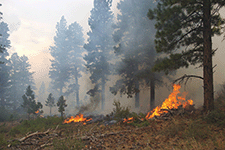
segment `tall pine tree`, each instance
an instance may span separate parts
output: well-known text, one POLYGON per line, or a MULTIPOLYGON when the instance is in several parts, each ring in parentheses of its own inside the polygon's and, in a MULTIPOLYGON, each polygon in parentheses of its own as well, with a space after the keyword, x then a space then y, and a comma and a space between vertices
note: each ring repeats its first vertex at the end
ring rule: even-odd
POLYGON ((48 100, 44 102, 46 102, 46 104, 44 104, 50 108, 50 117, 51 115, 52 106, 53 108, 55 105, 55 101, 53 100, 55 100, 53 96, 52 97, 52 93, 50 93, 47 99, 48 100))
POLYGON ((59 95, 63 95, 63 88, 67 87, 66 86, 66 84, 69 80, 70 73, 69 72, 70 70, 69 65, 67 60, 68 58, 69 49, 67 49, 66 40, 67 23, 64 17, 65 16, 62 16, 60 22, 58 22, 56 26, 57 32, 56 30, 56 35, 54 38, 54 46, 51 46, 50 49, 50 53, 54 59, 51 60, 51 67, 49 73, 51 79, 52 79, 51 83, 50 83, 52 88, 57 91, 59 95))
MULTIPOLYGON (((100 89, 101 93, 101 108, 104 109, 105 97, 105 86, 108 79, 107 77, 111 74, 110 71, 110 61, 112 57, 110 53, 112 50, 113 45, 112 34, 112 30, 111 26, 113 21, 113 15, 111 10, 110 9, 112 5, 112 0, 94 0, 94 7, 91 11, 91 15, 88 21, 91 31, 88 32, 88 36, 89 36, 87 44, 84 45, 84 47, 87 51, 89 53, 85 55, 84 59, 86 62, 86 66, 91 75, 90 79, 95 86, 95 92, 99 91, 100 89)), ((89 93, 94 90, 92 89, 87 93, 89 93)))
POLYGON ((143 80, 146 85, 150 87, 151 91, 151 109, 154 108, 155 82, 157 80, 159 80, 160 75, 155 75, 151 71, 151 69, 154 64, 156 53, 155 55, 154 42, 154 33, 155 35, 154 23, 148 19, 146 15, 148 11, 149 7, 153 8, 155 7, 154 3, 150 0, 125 0, 118 3, 117 7, 120 12, 117 16, 117 23, 114 25, 115 31, 113 35, 114 40, 117 44, 114 48, 117 55, 120 60, 116 68, 116 72, 120 77, 120 78, 113 87, 109 88, 113 94, 121 93, 119 94, 126 94, 129 98, 135 96, 135 107, 138 108, 140 104, 139 103, 139 98, 140 84, 143 80))
POLYGON ((10 81, 11 79, 10 86, 10 90, 9 88, 10 95, 10 99, 13 103, 13 107, 14 111, 21 112, 21 105, 23 101, 23 100, 21 97, 21 96, 25 91, 28 86, 29 85, 30 85, 32 89, 36 89, 33 77, 34 72, 30 72, 30 66, 31 66, 28 61, 28 57, 24 56, 19 57, 17 53, 13 53, 9 59, 11 68, 10 73, 10 81))
MULTIPOLYGON (((84 41, 82 30, 82 28, 79 24, 75 22, 70 25, 67 27, 65 19, 63 15, 59 23, 57 23, 56 30, 57 28, 56 35, 54 38, 55 44, 54 46, 50 47, 50 52, 54 59, 50 61, 52 62, 49 74, 51 79, 52 79, 50 86, 52 89, 58 92, 58 95, 63 95, 68 96, 73 93, 77 94, 76 95, 77 106, 79 107, 79 85, 78 80, 81 76, 80 72, 83 70, 83 65, 84 63, 82 58, 82 54, 84 51, 83 47, 84 41)), ((49 91, 54 93, 56 93, 53 91, 49 91)))
POLYGON ((212 46, 212 36, 221 34, 221 26, 225 23, 220 16, 219 10, 225 5, 225 1, 211 0, 159 0, 157 6, 154 10, 150 9, 148 13, 148 18, 156 20, 155 28, 157 29, 156 35, 155 46, 158 53, 164 53, 168 55, 165 58, 160 60, 154 67, 154 71, 163 71, 166 73, 180 68, 198 64, 203 67, 203 77, 197 76, 199 78, 203 79, 204 89, 204 111, 206 112, 210 111, 214 109, 214 102, 213 79, 213 74, 212 57, 214 53, 212 46))
POLYGON ((0 44, 3 51, 2 52, 0 55, 0 90, 0 103, 1 107, 4 107, 10 103, 9 100, 11 99, 9 99, 10 77, 10 63, 7 58, 9 55, 7 51, 8 48, 10 48, 10 40, 8 39, 9 37, 9 31, 8 24, 4 22, 0 22, 0 44))
POLYGON ((67 85, 67 90, 65 94, 66 96, 70 94, 74 93, 76 97, 76 102, 78 108, 80 104, 79 99, 79 84, 78 80, 81 76, 80 72, 84 69, 84 63, 82 54, 84 51, 83 44, 84 46, 84 40, 82 30, 83 30, 81 26, 77 23, 75 22, 70 25, 69 26, 66 32, 66 36, 67 41, 66 45, 69 52, 68 59, 67 59, 70 71, 70 82, 68 86, 67 85))
MULTIPOLYGON (((5 49, 3 44, 1 42, 0 45, 0 53, 4 53, 3 52, 5 49)), ((2 11, 1 13, 0 11, 0 21, 2 19, 1 15, 3 15, 2 11)), ((1 7, 3 5, 1 4, 0 4, 1 7)), ((1 36, 2 36, 1 32, 0 35, 1 36)), ((2 63, 1 61, 0 63, 2 63)))

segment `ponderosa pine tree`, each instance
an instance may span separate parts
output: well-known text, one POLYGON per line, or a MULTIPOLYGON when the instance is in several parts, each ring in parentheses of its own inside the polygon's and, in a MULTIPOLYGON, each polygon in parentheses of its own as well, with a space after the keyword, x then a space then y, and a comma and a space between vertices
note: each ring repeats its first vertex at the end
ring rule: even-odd
POLYGON ((28 119, 30 118, 30 114, 36 114, 37 111, 43 107, 43 105, 39 102, 36 103, 35 99, 35 95, 34 95, 33 91, 29 85, 26 90, 26 93, 22 96, 23 100, 23 104, 21 106, 25 109, 28 114, 28 119))
POLYGON ((197 75, 196 77, 203 79, 204 87, 204 112, 210 111, 214 109, 214 102, 213 79, 213 74, 212 57, 215 51, 212 48, 212 36, 221 34, 221 27, 224 23, 224 20, 220 16, 219 10, 225 5, 225 1, 213 0, 159 0, 157 6, 154 10, 150 9, 148 13, 148 18, 156 20, 155 28, 157 29, 156 35, 155 46, 157 53, 163 53, 168 54, 168 56, 158 61, 158 63, 154 66, 153 71, 163 71, 167 74, 169 72, 180 68, 198 64, 203 67, 203 78, 197 75))
POLYGON ((129 98, 135 96, 135 107, 138 108, 139 106, 139 87, 141 82, 145 82, 145 83, 151 90, 151 97, 150 101, 151 105, 151 109, 154 108, 155 82, 161 77, 158 75, 154 75, 151 70, 151 69, 154 64, 156 53, 155 55, 154 42, 154 35, 156 30, 154 28, 154 22, 149 20, 146 15, 148 11, 149 7, 154 8, 155 4, 150 0, 126 0, 120 1, 117 5, 117 7, 120 12, 117 16, 117 23, 114 25, 115 31, 113 35, 114 40, 117 44, 114 48, 117 56, 122 60, 118 62, 116 73, 120 76, 120 78, 113 87, 110 88, 110 91, 114 94, 120 93, 121 94, 126 94, 129 98))
POLYGON ((28 57, 24 56, 19 57, 17 53, 13 53, 9 59, 11 68, 10 73, 10 80, 11 80, 9 89, 10 95, 9 99, 12 101, 13 107, 12 105, 13 110, 17 112, 21 112, 21 106, 23 102, 23 100, 21 97, 22 94, 25 93, 26 88, 30 85, 32 89, 36 89, 33 77, 34 72, 30 72, 30 66, 31 66, 28 61, 28 57))
POLYGON ((81 76, 80 72, 84 69, 84 63, 82 54, 84 51, 83 44, 84 46, 84 40, 82 30, 83 30, 81 26, 76 22, 75 22, 70 25, 69 26, 66 32, 67 43, 66 44, 69 51, 68 59, 67 59, 70 70, 70 82, 68 86, 67 85, 67 90, 65 93, 66 97, 67 96, 70 94, 75 93, 77 107, 79 107, 79 84, 78 80, 81 76))
POLYGON ((10 101, 9 97, 10 97, 9 89, 10 87, 10 69, 11 69, 9 60, 7 58, 9 55, 7 51, 8 48, 10 48, 10 40, 8 39, 9 37, 9 31, 8 24, 4 22, 0 22, 0 35, 1 33, 0 40, 0 44, 3 51, 2 52, 0 55, 0 90, 0 104, 3 108, 4 107, 7 105, 9 105, 10 101))
MULTIPOLYGON (((89 27, 90 25, 91 30, 87 33, 89 37, 88 39, 88 43, 84 45, 84 47, 87 51, 88 55, 85 55, 84 60, 86 61, 86 65, 87 69, 90 73, 91 74, 90 79, 95 86, 96 91, 100 91, 101 89, 101 108, 104 109, 105 97, 105 87, 107 80, 107 76, 110 75, 110 63, 109 63, 113 56, 109 53, 112 52, 113 42, 112 35, 112 31, 113 31, 111 26, 113 21, 113 15, 111 9, 110 11, 112 4, 112 0, 94 0, 94 7, 91 11, 91 15, 88 21, 89 27), (99 90, 96 88, 98 87, 102 88, 99 90)), ((92 88, 88 93, 92 90, 93 92, 92 88)))
POLYGON ((53 96, 52 97, 52 93, 50 93, 47 99, 48 100, 44 102, 46 102, 46 104, 44 104, 50 108, 50 117, 51 115, 51 111, 52 107, 56 106, 55 105, 55 101, 53 100, 55 100, 53 96))
MULTIPOLYGON (((1 42, 0 44, 0 53, 3 53, 4 49, 5 51, 4 44, 3 46, 1 42)), ((2 19, 1 15, 3 15, 2 11, 1 13, 0 11, 0 21, 2 19)), ((0 4, 1 7, 3 5, 1 4, 0 4)), ((0 35, 1 36, 2 36, 1 32, 0 35)), ((0 62, 0 63, 4 63, 2 62, 0 62)))
POLYGON ((50 49, 50 53, 54 59, 51 60, 51 67, 49 73, 51 80, 50 86, 60 94, 58 95, 63 95, 63 88, 66 87, 66 84, 69 80, 70 73, 69 72, 70 70, 68 62, 69 49, 67 49, 66 41, 67 35, 66 37, 67 28, 66 21, 64 17, 65 16, 62 16, 60 22, 58 22, 56 26, 57 32, 56 30, 56 35, 54 38, 54 46, 51 46, 50 49))
POLYGON ((58 109, 58 110, 61 114, 61 116, 62 118, 64 113, 63 112, 65 111, 65 107, 67 107, 66 101, 63 96, 60 96, 60 97, 57 103, 58 109))
POLYGON ((73 93, 77 94, 76 95, 77 106, 79 107, 79 85, 78 80, 81 76, 80 72, 83 68, 82 64, 84 64, 82 58, 82 54, 84 51, 83 47, 84 41, 82 30, 82 28, 79 24, 75 22, 70 25, 67 27, 65 19, 63 15, 59 23, 57 23, 56 30, 57 28, 56 35, 54 38, 55 43, 55 46, 50 47, 50 52, 52 56, 54 59, 50 61, 52 62, 51 67, 49 73, 50 77, 52 80, 49 86, 53 89, 50 91, 56 93, 53 90, 57 91, 59 96, 64 94, 64 95, 68 96, 73 93), (63 91, 63 89, 67 89, 63 91))

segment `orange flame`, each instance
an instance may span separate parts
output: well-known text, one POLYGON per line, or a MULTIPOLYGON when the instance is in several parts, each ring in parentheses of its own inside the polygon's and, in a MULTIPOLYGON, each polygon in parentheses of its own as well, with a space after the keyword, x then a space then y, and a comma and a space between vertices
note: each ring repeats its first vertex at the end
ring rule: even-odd
POLYGON ((73 122, 85 122, 82 124, 86 125, 86 122, 90 121, 91 119, 92 121, 92 118, 88 119, 83 117, 83 114, 79 114, 74 117, 72 115, 71 117, 66 119, 65 121, 64 119, 64 123, 68 123, 66 124, 73 122))
POLYGON ((168 111, 162 109, 178 109, 178 106, 183 106, 183 108, 187 107, 189 105, 193 105, 193 101, 191 100, 186 101, 185 98, 186 94, 186 93, 184 93, 185 95, 183 96, 176 96, 180 93, 179 89, 182 87, 178 84, 174 84, 173 87, 173 91, 169 96, 163 103, 162 106, 157 106, 153 111, 149 112, 148 113, 145 118, 148 119, 153 118, 155 116, 160 116, 162 114, 167 112, 168 111))
POLYGON ((38 110, 34 112, 37 113, 35 114, 39 113, 39 110, 38 110))
POLYGON ((134 118, 132 117, 127 119, 125 118, 124 117, 123 123, 128 122, 126 123, 130 123, 133 122, 134 118))

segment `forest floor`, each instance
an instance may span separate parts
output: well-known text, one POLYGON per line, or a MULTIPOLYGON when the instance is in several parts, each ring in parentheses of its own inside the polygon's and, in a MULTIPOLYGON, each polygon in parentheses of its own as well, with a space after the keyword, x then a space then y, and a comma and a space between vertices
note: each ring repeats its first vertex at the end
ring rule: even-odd
POLYGON ((139 149, 150 150, 160 149, 167 150, 224 150, 225 148, 225 112, 221 111, 216 111, 206 116, 196 113, 173 117, 168 120, 159 120, 155 119, 129 123, 124 123, 121 121, 112 125, 106 125, 102 122, 97 122, 84 125, 83 123, 78 123, 62 124, 63 120, 57 117, 39 118, 32 120, 25 120, 20 122, 5 122, 0 124, 0 149, 18 150, 27 149, 31 149, 36 150, 40 149, 47 150, 56 149, 60 150, 73 149, 93 149, 97 150, 106 149, 115 150, 126 149, 141 150, 139 149))

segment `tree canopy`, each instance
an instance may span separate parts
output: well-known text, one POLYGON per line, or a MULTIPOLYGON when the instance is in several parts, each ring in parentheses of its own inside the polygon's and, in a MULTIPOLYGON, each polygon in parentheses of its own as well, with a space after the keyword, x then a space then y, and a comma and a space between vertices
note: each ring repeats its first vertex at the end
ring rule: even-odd
MULTIPOLYGON (((149 7, 154 8, 155 4, 151 1, 141 0, 126 0, 120 1, 117 5, 117 7, 120 12, 117 16, 117 22, 114 26, 114 31, 113 38, 117 45, 114 48, 115 52, 118 57, 120 61, 117 63, 116 72, 120 77, 114 86, 110 88, 111 92, 114 94, 120 93, 121 95, 125 93, 129 99, 135 95, 135 105, 137 109, 139 106, 139 100, 140 84, 143 80, 149 87, 151 81, 156 80, 156 75, 154 78, 151 69, 154 64, 155 57, 154 40, 155 31, 154 26, 154 21, 149 20, 146 15, 148 11, 149 7)), ((154 86, 150 87, 154 89, 154 86)))
POLYGON ((155 19, 156 21, 155 27, 157 31, 155 37, 155 48, 158 53, 164 53, 168 55, 161 59, 159 59, 153 69, 155 71, 163 71, 167 74, 171 71, 184 67, 188 67, 190 65, 196 65, 198 64, 203 67, 204 89, 204 110, 207 111, 212 110, 214 107, 213 102, 214 98, 213 93, 213 75, 212 56, 215 52, 212 48, 212 36, 221 34, 221 28, 223 24, 224 26, 224 21, 221 17, 219 11, 225 4, 225 1, 211 0, 158 0, 157 3, 157 8, 149 10, 148 15, 149 19, 155 19))
MULTIPOLYGON (((76 95, 76 99, 78 107, 79 105, 79 85, 78 80, 81 76, 81 70, 82 72, 84 65, 83 67, 84 62, 82 58, 82 54, 84 51, 83 47, 84 41, 82 30, 83 30, 81 26, 76 22, 75 22, 71 24, 67 27, 67 22, 64 16, 62 16, 60 22, 57 23, 56 28, 56 35, 54 38, 54 46, 50 46, 50 52, 52 56, 54 59, 51 60, 51 67, 49 73, 50 77, 52 80, 50 85, 53 90, 56 91, 58 95, 63 95, 68 96, 73 93, 77 94, 76 95)), ((52 92, 54 91, 49 91, 52 92)))
POLYGON ((60 96, 60 97, 57 103, 58 109, 58 110, 61 114, 61 117, 63 117, 63 112, 65 111, 65 107, 67 107, 66 101, 63 96, 60 96))
POLYGON ((24 110, 25 108, 28 114, 28 117, 30 117, 30 114, 36 114, 37 110, 38 111, 44 106, 39 102, 36 103, 35 99, 35 95, 34 95, 33 91, 29 85, 26 90, 26 93, 22 96, 23 100, 22 108, 23 106, 24 110))
POLYGON ((9 59, 10 63, 11 70, 10 71, 10 89, 9 87, 10 96, 9 98, 12 102, 14 111, 20 111, 21 107, 20 107, 23 101, 23 100, 21 97, 21 95, 25 92, 26 88, 30 85, 32 89, 36 89, 33 77, 34 72, 30 72, 31 66, 28 61, 28 57, 24 56, 19 57, 17 53, 13 53, 9 59))
MULTIPOLYGON (((94 7, 91 11, 91 15, 88 21, 88 23, 91 29, 92 30, 87 33, 89 37, 88 41, 84 46, 84 47, 87 51, 88 55, 87 53, 84 57, 85 62, 86 60, 86 65, 87 69, 90 73, 90 79, 94 85, 97 92, 99 87, 101 90, 102 109, 104 109, 105 93, 105 85, 111 72, 110 68, 111 66, 110 60, 112 60, 112 54, 109 53, 112 52, 113 43, 112 34, 113 30, 111 26, 113 21, 113 15, 111 9, 110 11, 112 4, 112 0, 94 0, 94 7)), ((94 90, 92 88, 91 90, 86 93, 89 93, 94 90)))
POLYGON ((52 107, 56 106, 55 105, 55 101, 53 100, 55 100, 51 92, 48 96, 47 101, 46 102, 45 100, 46 104, 44 104, 50 108, 50 114, 51 116, 51 111, 52 107))

